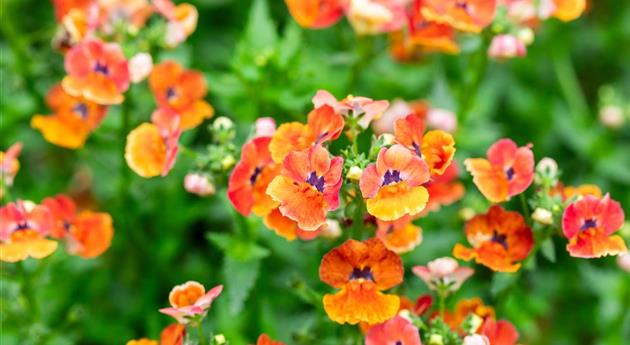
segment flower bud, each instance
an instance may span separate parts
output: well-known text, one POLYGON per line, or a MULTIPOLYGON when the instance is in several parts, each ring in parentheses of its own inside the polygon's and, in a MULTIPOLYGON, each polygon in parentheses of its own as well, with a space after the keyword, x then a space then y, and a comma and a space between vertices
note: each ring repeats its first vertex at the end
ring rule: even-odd
POLYGON ((617 263, 620 268, 625 271, 629 273, 630 273, 630 253, 627 253, 617 256, 617 263))
POLYGON ((229 130, 233 128, 233 121, 227 117, 223 116, 219 116, 221 117, 217 117, 213 123, 213 128, 216 130, 229 130))
POLYGON ((429 345, 444 345, 443 339, 442 335, 438 334, 432 334, 429 339, 428 344, 429 345))
POLYGON ((532 216, 532 219, 541 224, 545 225, 549 225, 553 224, 553 213, 547 209, 541 208, 540 207, 535 209, 531 216, 532 216))
POLYGON ((221 161, 222 167, 225 170, 227 170, 231 168, 235 163, 236 162, 234 156, 230 155, 228 155, 221 161))
POLYGON ((465 337, 463 341, 463 345, 490 345, 490 341, 489 340, 486 336, 477 334, 472 334, 474 335, 469 335, 465 337))
POLYGON ((274 133, 276 129, 276 124, 273 118, 269 117, 264 117, 256 119, 255 126, 256 131, 255 133, 255 137, 271 137, 274 133))
POLYGON ((199 196, 207 196, 215 194, 215 187, 210 181, 207 176, 197 173, 190 173, 185 176, 184 183, 185 190, 191 193, 195 194, 199 196))
POLYGON ((527 27, 526 27, 519 30, 517 35, 518 39, 522 42, 527 46, 533 43, 535 37, 534 32, 531 28, 527 27))
POLYGON ((130 78, 133 83, 138 83, 142 81, 148 77, 151 72, 153 68, 153 61, 151 55, 145 52, 141 52, 133 56, 129 61, 129 70, 130 78))
POLYGON ((395 138, 393 134, 389 133, 385 133, 381 135, 380 138, 384 146, 389 146, 393 144, 395 140, 395 138))
POLYGON ((346 178, 353 181, 359 181, 360 178, 362 174, 363 170, 357 166, 352 166, 349 170, 347 174, 346 173, 346 178))
POLYGON ((526 48, 523 42, 519 40, 516 36, 512 35, 502 34, 494 37, 488 49, 488 56, 492 58, 499 59, 506 59, 525 56, 527 53, 526 48))
POLYGON ((555 177, 557 175, 558 171, 558 166, 557 162, 553 159, 548 157, 544 157, 544 158, 540 160, 536 166, 536 172, 537 172, 542 175, 551 177, 555 177))
POLYGON ((339 222, 335 220, 329 219, 327 219, 326 224, 323 228, 321 234, 322 237, 328 238, 332 239, 337 238, 341 235, 341 228, 339 222))
POLYGON ((214 341, 216 345, 222 345, 227 343, 225 336, 223 334, 219 334, 214 336, 214 341))
POLYGON ((599 120, 602 125, 611 129, 618 129, 623 126, 625 120, 624 116, 623 111, 620 106, 612 105, 607 105, 600 109, 599 114, 599 120))

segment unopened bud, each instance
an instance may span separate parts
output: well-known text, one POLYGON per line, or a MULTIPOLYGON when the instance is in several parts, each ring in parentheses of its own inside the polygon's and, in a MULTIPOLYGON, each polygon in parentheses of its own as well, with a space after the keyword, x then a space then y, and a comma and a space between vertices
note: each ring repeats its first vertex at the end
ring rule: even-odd
POLYGON ((213 124, 214 129, 219 130, 228 130, 232 128, 233 126, 233 121, 227 117, 221 116, 217 118, 216 118, 213 124))
POLYGON ((606 127, 613 129, 618 129, 623 126, 625 121, 623 111, 620 106, 612 105, 608 105, 604 107, 599 111, 599 119, 602 124, 606 127))
POLYGON ((393 134, 389 133, 385 133, 380 136, 381 142, 382 140, 383 145, 388 146, 392 145, 394 142, 395 138, 393 134))
POLYGON ((541 224, 545 225, 549 225, 553 224, 553 213, 547 209, 541 208, 540 207, 535 209, 531 216, 532 216, 532 219, 541 224))
POLYGON ((235 163, 236 162, 234 156, 230 155, 228 155, 221 161, 222 167, 225 170, 227 170, 231 168, 235 163))
POLYGON ((428 344, 429 345, 444 345, 443 339, 442 335, 438 334, 432 334, 429 339, 428 344))
POLYGON ((459 210, 459 215, 462 220, 467 221, 474 217, 475 216, 475 212, 472 208, 468 207, 464 207, 459 210))
POLYGON ((534 32, 531 28, 527 27, 520 29, 517 35, 518 39, 522 42, 527 46, 533 43, 535 37, 534 32))
POLYGON ((223 334, 219 334, 214 336, 214 342, 218 345, 222 345, 227 343, 225 336, 223 334))
POLYGON ((540 174, 551 177, 555 177, 557 175, 558 171, 558 166, 557 162, 553 159, 548 157, 544 157, 544 158, 540 160, 536 166, 536 171, 540 174))
POLYGON ((349 170, 347 174, 346 173, 346 178, 353 181, 358 181, 360 178, 363 172, 363 170, 357 166, 352 166, 349 170))

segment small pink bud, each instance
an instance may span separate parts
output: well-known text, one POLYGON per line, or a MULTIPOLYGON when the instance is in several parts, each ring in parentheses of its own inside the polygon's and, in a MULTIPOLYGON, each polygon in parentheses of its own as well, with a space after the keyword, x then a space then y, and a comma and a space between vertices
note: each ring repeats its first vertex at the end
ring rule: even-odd
POLYGON ((472 334, 474 335, 469 335, 464 338, 463 345, 490 345, 490 341, 489 340, 486 336, 477 334, 472 334))
POLYGON ((492 41, 488 50, 488 54, 491 58, 500 59, 506 59, 525 56, 527 53, 525 45, 522 41, 520 41, 516 36, 505 34, 494 36, 492 41))
POLYGON ((433 108, 428 111, 427 118, 427 125, 432 128, 442 130, 451 133, 455 132, 457 128, 457 119, 455 113, 451 111, 437 108, 433 108))
POLYGON ((135 55, 129 60, 129 66, 130 78, 133 83, 138 83, 144 80, 149 75, 153 68, 153 63, 151 55, 147 53, 142 52, 135 55))
POLYGON ((257 119, 255 125, 256 130, 255 137, 272 137, 275 132, 276 128, 276 124, 273 118, 269 117, 263 117, 257 119))
POLYGON ((215 188, 214 186, 205 175, 197 173, 190 173, 185 176, 184 182, 184 186, 187 191, 191 193, 195 194, 199 196, 207 196, 215 194, 215 188))

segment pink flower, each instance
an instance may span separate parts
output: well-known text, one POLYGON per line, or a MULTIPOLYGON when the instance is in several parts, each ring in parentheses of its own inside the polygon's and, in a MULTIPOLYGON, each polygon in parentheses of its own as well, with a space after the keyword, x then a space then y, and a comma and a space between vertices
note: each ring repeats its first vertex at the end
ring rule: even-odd
POLYGON ((130 78, 133 83, 138 83, 142 81, 148 77, 151 72, 153 68, 153 63, 151 55, 147 53, 142 52, 135 55, 131 58, 129 62, 129 66, 130 78))
POLYGON ((257 119, 255 123, 256 132, 255 133, 255 137, 271 137, 275 132, 276 128, 276 124, 273 118, 269 117, 263 117, 257 119))
POLYGON ((474 335, 469 335, 464 338, 463 345, 491 345, 489 340, 486 336, 477 334, 472 334, 474 335))
POLYGON ((195 281, 189 281, 183 284, 175 286, 171 291, 169 295, 169 300, 171 307, 158 310, 162 313, 174 317, 180 324, 186 324, 192 321, 196 322, 205 317, 212 303, 222 292, 223 286, 219 285, 213 288, 206 293, 204 286, 195 281))
POLYGON ((12 186, 14 178, 19 170, 20 165, 18 159, 22 149, 22 143, 19 142, 14 144, 5 152, 0 151, 0 177, 2 177, 2 181, 4 186, 12 186))
POLYGON ((319 108, 324 105, 327 105, 333 108, 335 112, 347 117, 356 119, 360 118, 357 123, 363 128, 367 128, 372 120, 379 117, 389 106, 389 101, 383 100, 375 101, 369 98, 363 97, 355 97, 351 95, 340 101, 338 101, 330 92, 320 89, 312 99, 315 108, 319 108))
POLYGON ((458 263, 455 259, 448 257, 443 257, 431 261, 425 266, 416 266, 413 268, 413 272, 424 281, 430 289, 438 291, 441 287, 445 287, 450 291, 456 291, 474 272, 473 268, 465 267, 459 267, 458 263))
POLYGON ((492 58, 499 59, 506 59, 525 56, 527 53, 526 49, 525 44, 516 37, 517 36, 506 34, 502 34, 494 37, 492 41, 488 50, 488 56, 492 58))
POLYGON ((426 122, 428 127, 435 129, 442 130, 450 133, 454 133, 457 128, 457 118, 454 112, 448 110, 436 108, 432 108, 428 110, 426 122))
POLYGON ((400 316, 397 316, 381 324, 379 324, 370 328, 366 335, 365 341, 365 345, 392 345, 396 344, 407 345, 422 345, 420 338, 418 329, 408 320, 400 316))
POLYGON ((620 268, 629 273, 630 273, 630 253, 624 253, 626 254, 619 255, 617 258, 617 263, 620 268))
POLYGON ((213 184, 209 181, 208 177, 202 174, 198 173, 188 173, 185 177, 184 182, 184 186, 186 190, 190 193, 195 194, 199 196, 209 196, 215 194, 215 188, 213 184))
POLYGON ((347 12, 347 17, 354 30, 359 34, 364 34, 371 35, 399 30, 406 24, 406 11, 405 9, 406 1, 402 0, 350 0, 347 12))
POLYGON ((372 124, 372 128, 376 135, 379 135, 385 133, 394 133, 394 124, 396 120, 401 119, 414 112, 412 108, 409 103, 401 99, 395 99, 387 110, 385 110, 380 118, 374 120, 372 124))
POLYGON ((198 12, 195 6, 187 3, 183 3, 176 5, 170 0, 154 0, 153 3, 155 8, 158 13, 165 17, 168 21, 166 29, 166 33, 165 42, 168 47, 174 47, 182 42, 195 31, 198 20, 198 12))

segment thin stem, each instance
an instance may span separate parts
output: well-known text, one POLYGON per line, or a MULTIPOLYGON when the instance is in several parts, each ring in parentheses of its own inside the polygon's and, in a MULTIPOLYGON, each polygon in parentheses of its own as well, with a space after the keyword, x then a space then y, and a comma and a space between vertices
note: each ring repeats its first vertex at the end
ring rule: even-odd
POLYGON ((26 270, 22 261, 16 262, 16 267, 21 277, 22 283, 22 290, 32 322, 33 324, 39 320, 39 308, 34 294, 32 278, 34 278, 26 270))
POLYGON ((468 82, 462 83, 465 85, 460 92, 460 100, 457 114, 459 119, 460 124, 465 124, 472 108, 483 78, 485 76, 488 64, 488 59, 486 53, 486 47, 487 49, 489 39, 484 36, 484 40, 479 49, 473 57, 474 68, 472 72, 473 73, 468 82))
POLYGON ((207 344, 203 330, 202 322, 198 322, 197 327, 199 345, 205 345, 207 344))
POLYGON ((444 320, 445 312, 445 308, 446 294, 443 287, 438 290, 439 314, 441 319, 444 320))
POLYGON ((519 196, 519 197, 521 201, 521 206, 523 210, 523 212, 526 218, 529 219, 530 215, 530 211, 527 202, 523 193, 522 192, 519 196))
POLYGON ((571 60, 569 55, 565 49, 556 49, 552 56, 552 61, 555 73, 565 100, 568 105, 572 115, 578 120, 583 121, 587 119, 590 113, 587 101, 581 89, 571 60))

